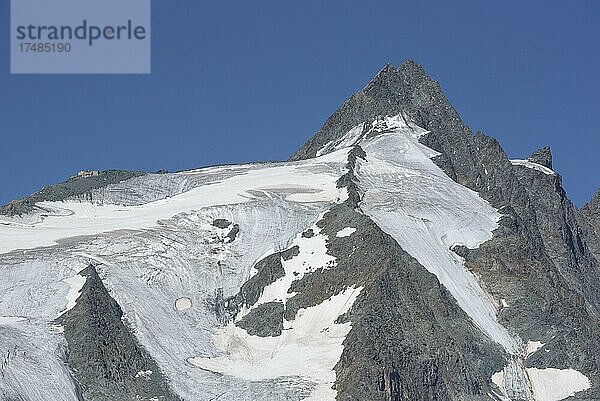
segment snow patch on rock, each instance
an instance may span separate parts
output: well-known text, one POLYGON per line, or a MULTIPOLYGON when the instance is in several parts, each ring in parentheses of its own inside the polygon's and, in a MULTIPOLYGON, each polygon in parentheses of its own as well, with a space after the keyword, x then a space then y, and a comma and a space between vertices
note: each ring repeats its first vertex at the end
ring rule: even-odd
POLYGON ((511 164, 528 168, 541 172, 547 175, 555 175, 555 172, 551 169, 547 167, 541 165, 527 160, 513 159, 515 160, 510 160, 511 164))
POLYGON ((341 230, 336 233, 336 237, 340 238, 344 237, 348 237, 356 231, 356 228, 348 227, 345 228, 341 230))
POLYGON ((575 393, 589 389, 591 385, 589 379, 581 373, 572 369, 562 369, 548 368, 544 369, 528 368, 527 371, 531 384, 533 395, 535 401, 558 401, 563 400, 571 396, 575 395, 575 393))
POLYGON ((527 358, 532 355, 539 349, 545 345, 544 343, 537 341, 528 341, 525 349, 526 357, 527 358))
POLYGON ((146 370, 144 371, 138 371, 134 377, 137 378, 141 378, 147 380, 149 379, 153 372, 152 370, 146 370))
POLYGON ((62 315, 73 308, 76 304, 78 297, 80 296, 81 290, 86 281, 85 277, 78 274, 72 277, 61 280, 69 285, 69 290, 66 296, 67 304, 64 310, 59 314, 62 315))

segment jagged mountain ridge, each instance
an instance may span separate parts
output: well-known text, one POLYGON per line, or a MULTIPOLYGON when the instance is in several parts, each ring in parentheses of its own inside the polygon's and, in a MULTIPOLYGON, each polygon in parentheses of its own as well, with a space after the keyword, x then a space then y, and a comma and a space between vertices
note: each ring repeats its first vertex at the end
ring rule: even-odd
MULTIPOLYGON (((408 62, 397 68, 387 66, 361 91, 351 97, 288 163, 221 167, 172 174, 144 175, 91 190, 86 196, 59 202, 40 202, 41 213, 3 219, 0 264, 5 283, 0 326, 10 358, 2 368, 6 380, 0 389, 5 397, 44 399, 40 394, 23 388, 27 381, 17 346, 6 338, 27 338, 60 316, 69 316, 81 308, 88 323, 104 318, 80 307, 79 299, 90 299, 87 282, 76 277, 92 261, 113 302, 121 308, 129 335, 120 344, 140 344, 154 369, 131 374, 125 364, 110 364, 108 369, 115 382, 108 385, 94 379, 93 371, 49 369, 51 380, 64 382, 51 399, 108 399, 134 393, 148 399, 180 399, 497 400, 598 399, 598 263, 593 244, 597 243, 593 206, 577 211, 565 195, 546 148, 524 160, 509 160, 497 142, 481 133, 471 134, 438 86, 415 62, 408 62), (51 307, 40 314, 38 301, 22 301, 33 284, 51 307)), ((39 338, 62 352, 84 346, 87 340, 59 320, 39 338)), ((59 355, 48 361, 52 367, 70 359, 59 355)), ((112 358, 100 341, 97 354, 112 358)))

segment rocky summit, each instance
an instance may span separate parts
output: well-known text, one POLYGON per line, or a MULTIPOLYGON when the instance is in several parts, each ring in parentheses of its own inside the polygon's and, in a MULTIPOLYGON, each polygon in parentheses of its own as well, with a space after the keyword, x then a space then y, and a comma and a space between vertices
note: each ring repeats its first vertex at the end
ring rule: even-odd
POLYGON ((579 211, 566 196, 560 175, 553 170, 551 150, 546 147, 511 161, 496 140, 465 125, 438 85, 416 62, 409 61, 397 67, 386 65, 364 88, 350 97, 288 161, 211 167, 173 173, 107 171, 75 177, 0 208, 0 400, 94 400, 403 401, 521 401, 600 400, 600 193, 579 211))

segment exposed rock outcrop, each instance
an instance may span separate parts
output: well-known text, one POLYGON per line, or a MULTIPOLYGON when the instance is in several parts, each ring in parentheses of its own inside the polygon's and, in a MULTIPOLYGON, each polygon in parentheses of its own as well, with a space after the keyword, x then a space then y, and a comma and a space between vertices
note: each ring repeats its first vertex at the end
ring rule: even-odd
POLYGON ((133 177, 144 175, 146 173, 115 170, 105 170, 94 176, 78 177, 72 177, 63 183, 47 186, 25 198, 10 202, 0 208, 0 215, 14 216, 28 213, 34 210, 36 202, 51 201, 62 201, 71 198, 78 198, 84 200, 92 200, 91 190, 102 188, 108 185, 121 182, 133 177))
POLYGON ((595 256, 596 260, 600 261, 600 189, 589 202, 577 212, 577 217, 581 227, 588 246, 590 250, 595 256))
POLYGON ((552 156, 551 152, 550 147, 544 147, 537 150, 530 155, 527 159, 532 162, 539 164, 552 170, 552 156))
POLYGON ((74 307, 59 318, 57 322, 63 326, 68 345, 67 363, 81 388, 82 399, 87 401, 138 400, 156 400, 175 401, 180 399, 172 393, 166 380, 156 363, 137 341, 135 337, 123 322, 123 312, 117 303, 110 295, 104 286, 94 266, 90 265, 79 274, 87 278, 74 307))

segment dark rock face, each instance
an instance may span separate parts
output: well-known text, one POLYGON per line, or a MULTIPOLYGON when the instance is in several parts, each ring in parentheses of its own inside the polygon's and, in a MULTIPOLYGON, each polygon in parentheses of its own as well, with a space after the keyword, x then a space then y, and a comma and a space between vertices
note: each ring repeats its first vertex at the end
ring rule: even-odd
POLYGON ((91 200, 91 191, 95 189, 106 187, 108 185, 121 182, 133 177, 143 175, 146 173, 115 170, 101 171, 98 176, 84 177, 73 177, 62 183, 45 187, 31 195, 23 199, 17 200, 0 207, 0 214, 10 216, 21 215, 33 211, 35 207, 35 202, 50 201, 61 201, 70 198, 81 198, 85 200, 91 200))
POLYGON ((224 229, 230 226, 233 223, 225 219, 219 218, 214 220, 213 219, 212 225, 215 227, 222 229, 224 229))
POLYGON ((356 184, 359 180, 354 173, 357 159, 360 158, 364 159, 367 155, 359 145, 355 145, 348 154, 348 162, 347 166, 348 172, 338 179, 336 184, 338 188, 347 188, 348 194, 348 204, 354 207, 358 207, 358 203, 360 202, 362 196, 356 184))
POLYGON ((363 290, 349 313, 339 318, 338 322, 350 321, 353 326, 344 343, 344 352, 336 367, 338 400, 427 400, 484 399, 490 388, 489 377, 503 366, 504 361, 501 350, 478 330, 439 281, 406 252, 371 220, 347 203, 332 208, 317 225, 329 239, 327 244, 328 254, 336 256, 336 267, 315 271, 294 282, 289 291, 298 292, 285 305, 285 319, 293 319, 299 309, 316 305, 352 286, 362 286, 363 290), (357 230, 349 237, 336 238, 336 233, 345 227, 353 227, 357 230))
POLYGON ((536 278, 529 277, 530 289, 522 294, 522 299, 527 299, 528 294, 532 303, 537 300, 538 304, 535 335, 543 338, 548 347, 547 352, 536 352, 527 362, 527 366, 573 368, 586 374, 592 382, 593 387, 587 391, 578 393, 570 399, 592 400, 600 398, 600 389, 595 385, 600 378, 600 359, 598 349, 600 338, 600 265, 596 256, 586 243, 585 223, 579 221, 575 207, 568 199, 562 187, 562 180, 558 174, 548 175, 525 167, 515 166, 515 173, 527 191, 531 205, 536 213, 537 227, 543 241, 543 248, 545 252, 537 257, 538 263, 542 261, 542 270, 536 273, 536 278), (546 292, 532 297, 532 292, 546 292), (541 285, 541 280, 549 281, 546 285, 541 285))
POLYGON ((287 261, 291 259, 296 256, 298 256, 300 251, 299 246, 293 246, 293 247, 281 252, 281 256, 283 260, 287 261))
POLYGON ((230 317, 230 316, 227 310, 227 303, 224 297, 223 292, 223 288, 218 288, 215 292, 214 302, 211 305, 216 317, 218 322, 223 325, 227 323, 230 317))
POLYGON ((238 224, 234 224, 233 226, 227 235, 228 241, 230 243, 234 241, 239 233, 240 229, 238 224))
POLYGON ((514 167, 517 176, 527 190, 530 200, 535 211, 537 224, 548 255, 568 285, 584 296, 589 307, 596 315, 600 317, 600 266, 595 258, 586 245, 584 235, 576 217, 576 208, 567 197, 563 189, 561 175, 547 175, 531 169, 514 167))
POLYGON ((305 231, 300 235, 305 238, 312 238, 314 235, 314 231, 311 229, 309 229, 305 231))
POLYGON ((79 274, 87 278, 75 306, 58 319, 58 323, 64 326, 64 332, 68 345, 67 362, 81 388, 82 400, 147 400, 155 397, 159 400, 180 400, 171 391, 165 378, 156 364, 121 320, 123 313, 116 301, 111 298, 96 271, 95 267, 90 265, 79 274))
MULTIPOLYGON (((466 266, 479 277, 492 297, 498 300, 503 299, 505 303, 498 315, 500 323, 511 329, 526 341, 541 341, 547 348, 536 352, 525 361, 527 367, 545 368, 550 367, 562 369, 573 368, 585 374, 596 383, 600 361, 597 355, 597 343, 600 331, 598 320, 590 310, 583 293, 577 291, 548 256, 545 249, 535 247, 528 238, 529 234, 523 221, 512 211, 502 219, 492 239, 466 254, 466 266)), ((597 394, 597 390, 590 390, 588 394, 597 394)))
MULTIPOLYGON (((597 263, 583 244, 581 231, 575 217, 574 207, 566 197, 559 176, 547 174, 521 166, 512 166, 497 141, 482 134, 474 136, 477 152, 477 159, 485 169, 484 174, 472 172, 459 163, 457 176, 478 178, 464 180, 471 183, 481 196, 506 215, 491 240, 474 250, 469 251, 466 260, 467 267, 478 275, 488 291, 496 299, 505 299, 510 307, 503 308, 499 315, 500 322, 511 329, 525 340, 541 341, 547 344, 560 343, 547 352, 534 354, 536 367, 574 368, 596 382, 600 368, 600 361, 597 357, 598 319, 598 276, 597 263)), ((574 399, 598 398, 598 388, 577 394, 574 399)), ((455 155, 450 155, 448 159, 460 159, 455 155)))
POLYGON ((258 301, 265 287, 274 282, 286 274, 281 261, 282 257, 281 253, 276 253, 268 256, 256 263, 254 267, 257 271, 241 288, 239 293, 229 300, 228 305, 228 309, 232 310, 237 314, 237 309, 243 306, 252 306, 258 301))
POLYGON ((501 353, 471 325, 469 320, 453 302, 452 298, 434 277, 426 277, 423 273, 423 268, 417 265, 403 265, 404 260, 396 266, 400 271, 390 268, 385 270, 372 285, 368 286, 357 302, 351 315, 352 328, 344 343, 344 351, 336 368, 337 378, 338 400, 433 400, 484 399, 489 389, 489 378, 503 363, 501 353))
POLYGON ((532 162, 539 164, 552 170, 552 156, 551 152, 550 147, 543 147, 530 155, 527 159, 532 162))
POLYGON ((597 261, 600 261, 600 191, 597 191, 592 200, 585 205, 581 210, 577 211, 577 219, 581 227, 587 244, 597 261))
POLYGON ((246 330, 250 335, 254 335, 262 337, 277 336, 281 335, 283 328, 283 317, 284 307, 281 302, 271 302, 267 303, 264 303, 253 309, 245 316, 236 323, 236 325, 246 330))

